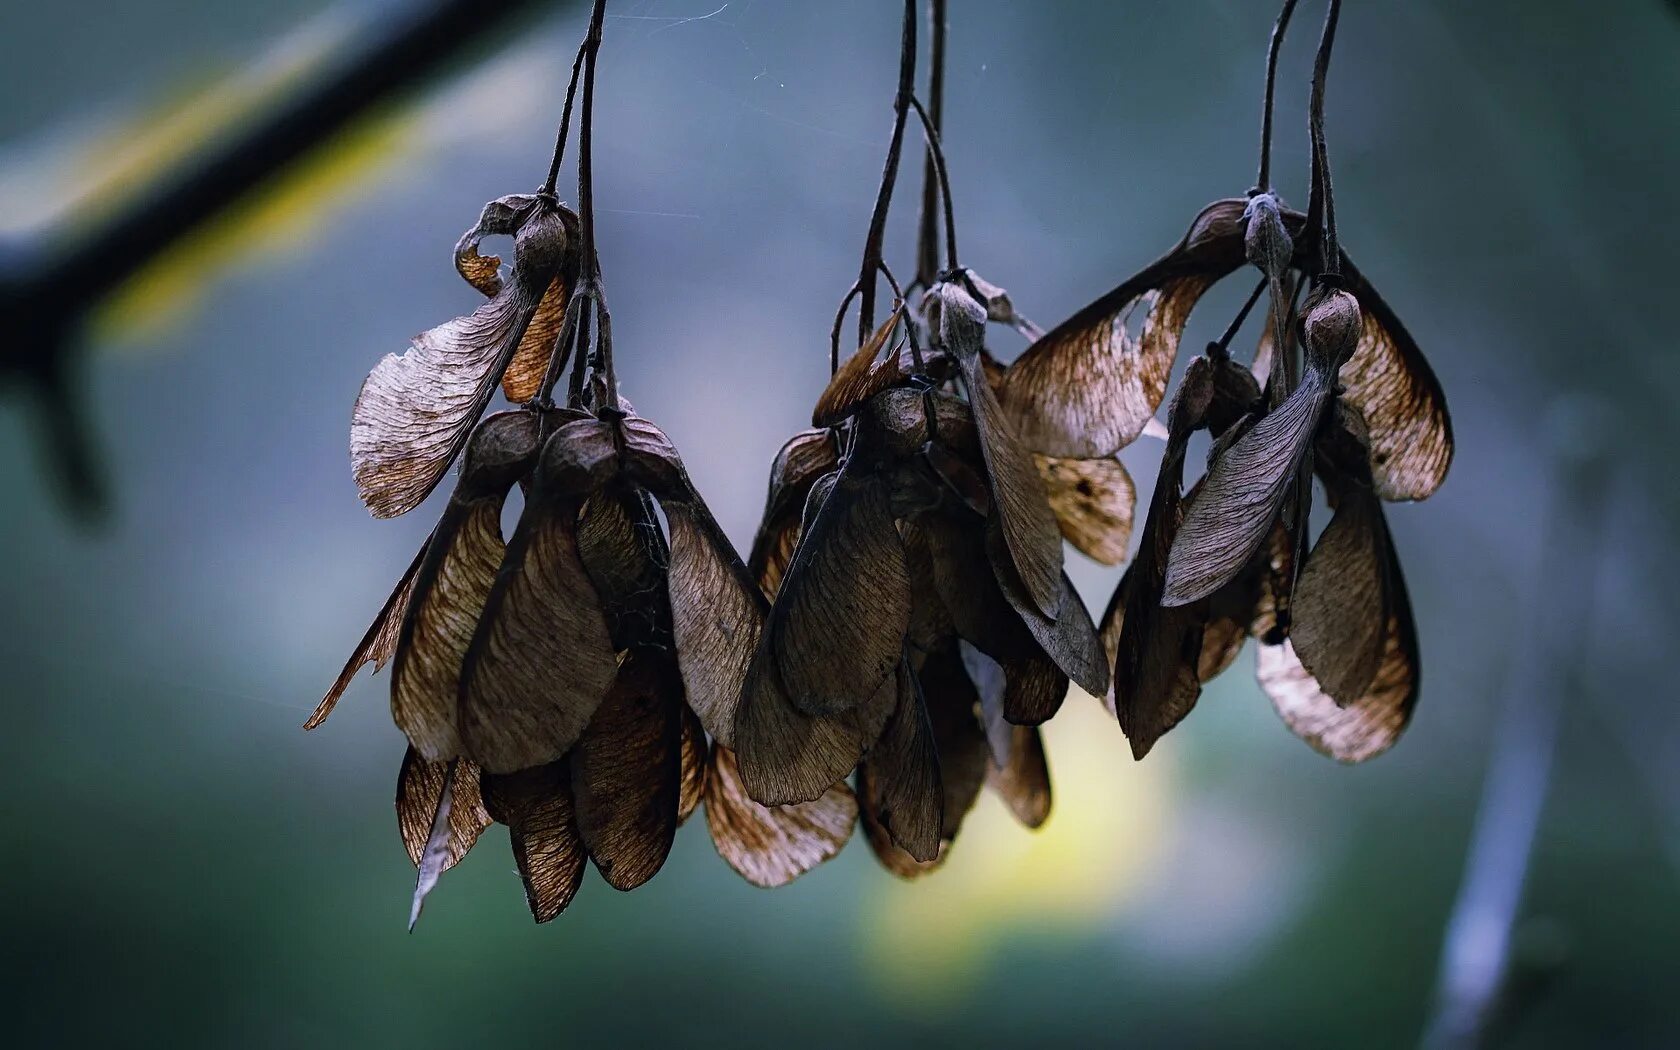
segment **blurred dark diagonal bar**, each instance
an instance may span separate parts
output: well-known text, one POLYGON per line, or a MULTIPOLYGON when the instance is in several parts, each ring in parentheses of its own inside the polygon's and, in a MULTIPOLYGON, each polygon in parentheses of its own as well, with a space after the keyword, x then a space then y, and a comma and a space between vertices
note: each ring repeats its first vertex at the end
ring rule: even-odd
POLYGON ((67 373, 80 322, 93 304, 119 286, 176 241, 373 110, 422 83, 539 8, 570 6, 573 0, 446 0, 416 4, 383 19, 328 66, 327 72, 247 127, 219 139, 197 154, 183 157, 173 170, 105 224, 54 256, 45 246, 0 244, 0 317, 8 336, 0 342, 0 381, 22 378, 36 388, 46 451, 73 510, 95 513, 103 502, 102 487, 67 373))

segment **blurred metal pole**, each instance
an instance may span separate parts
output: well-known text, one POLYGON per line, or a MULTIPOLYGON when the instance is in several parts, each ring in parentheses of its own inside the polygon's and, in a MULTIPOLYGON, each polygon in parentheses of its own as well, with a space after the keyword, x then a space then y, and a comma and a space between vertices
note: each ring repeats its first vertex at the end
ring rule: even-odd
POLYGON ((42 396, 47 450, 74 506, 87 512, 97 508, 101 495, 74 384, 67 379, 68 358, 87 310, 173 243, 391 97, 422 82, 519 16, 547 3, 571 3, 577 0, 441 0, 418 4, 386 18, 321 77, 247 128, 185 158, 149 192, 94 232, 55 256, 34 246, 0 245, 0 379, 22 378, 42 396))
POLYGON ((1540 562, 1532 580, 1530 616, 1494 733, 1493 750, 1474 827, 1465 872, 1446 931, 1432 1016, 1421 1043, 1430 1050, 1466 1050, 1480 1045, 1499 1017, 1510 968, 1512 936, 1547 795, 1565 702, 1586 686, 1578 674, 1590 641, 1610 466, 1603 441, 1608 412, 1589 395, 1572 395, 1552 407, 1545 426, 1556 471, 1551 506, 1544 520, 1540 562))

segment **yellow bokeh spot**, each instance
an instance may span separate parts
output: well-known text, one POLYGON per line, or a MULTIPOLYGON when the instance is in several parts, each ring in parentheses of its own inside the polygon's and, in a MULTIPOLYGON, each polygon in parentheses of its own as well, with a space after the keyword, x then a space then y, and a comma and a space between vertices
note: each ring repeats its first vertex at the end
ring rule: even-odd
POLYGON ((1075 690, 1058 716, 1044 729, 1054 796, 1051 818, 1036 832, 1020 826, 997 797, 987 790, 965 821, 943 867, 910 883, 883 874, 866 895, 864 966, 887 995, 924 1010, 950 1003, 985 972, 1009 938, 1066 936, 1084 931, 1113 914, 1138 888, 1161 852, 1173 773, 1170 755, 1157 751, 1145 762, 1135 763, 1117 726, 1098 700, 1075 690))

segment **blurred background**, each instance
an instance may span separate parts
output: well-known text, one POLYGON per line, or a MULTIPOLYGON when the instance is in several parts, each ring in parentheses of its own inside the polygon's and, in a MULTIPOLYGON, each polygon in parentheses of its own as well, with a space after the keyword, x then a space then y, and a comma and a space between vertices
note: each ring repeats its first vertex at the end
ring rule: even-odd
MULTIPOLYGON (((1074 695, 1047 733, 1057 809, 1035 834, 986 796, 944 870, 912 886, 880 872, 862 841, 783 891, 755 891, 730 872, 693 821, 658 879, 626 896, 591 875, 566 915, 533 927, 499 827, 441 885, 413 936, 403 928, 413 878, 390 808, 403 741, 388 719, 385 676, 359 680, 322 730, 299 729, 429 529, 435 508, 378 523, 358 503, 346 455, 350 403, 374 361, 475 302, 449 254, 486 199, 540 184, 586 5, 552 0, 519 19, 191 232, 99 303, 80 336, 79 386, 115 501, 103 526, 78 525, 48 482, 24 397, 0 401, 1 814, 9 834, 0 876, 0 1007, 17 1044, 227 1046, 1055 1044, 1411 1046, 1423 1031, 1494 745, 1559 702, 1558 745, 1512 941, 1510 991, 1488 1041, 1519 1047, 1680 1045, 1680 717, 1671 640, 1680 626, 1674 470, 1680 367, 1672 332, 1680 130, 1680 16, 1658 0, 1350 0, 1332 69, 1328 119, 1344 242, 1429 354, 1453 408, 1459 454, 1445 488, 1427 504, 1390 509, 1421 632, 1425 684, 1413 727, 1395 750, 1360 768, 1338 767, 1291 737, 1253 681, 1251 651, 1141 764, 1092 698, 1074 695), (1581 542, 1541 543, 1547 523, 1562 513, 1581 542)), ((826 381, 828 324, 858 260, 888 130, 901 9, 895 1, 612 0, 605 29, 595 126, 598 223, 625 394, 670 433, 731 537, 744 549, 759 515, 768 461, 826 381)), ((1172 245, 1203 203, 1250 187, 1270 2, 953 3, 944 123, 965 260, 1048 327, 1172 245)), ((187 157, 252 120, 410 6, 391 2, 67 0, 0 6, 0 233, 16 260, 71 245, 187 157)), ((1304 3, 1283 56, 1275 169, 1286 199, 1306 203, 1305 90, 1321 5, 1304 3)), ((889 257, 909 274, 920 151, 907 151, 889 257)), ((1204 301, 1185 345, 1215 336, 1244 292, 1245 280, 1204 301)), ((1078 585, 1098 613, 1120 575, 1068 554, 1078 585)), ((1160 447, 1145 438, 1124 455, 1146 495, 1160 447)))

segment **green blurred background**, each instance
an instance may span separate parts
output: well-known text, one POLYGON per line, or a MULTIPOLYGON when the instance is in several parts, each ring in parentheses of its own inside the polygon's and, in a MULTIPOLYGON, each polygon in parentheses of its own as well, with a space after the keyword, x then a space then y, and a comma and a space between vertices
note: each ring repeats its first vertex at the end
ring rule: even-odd
MULTIPOLYGON (((1589 603, 1553 587, 1539 528, 1564 483, 1544 420, 1566 393, 1599 404, 1604 497, 1594 500, 1596 611, 1577 625, 1591 643, 1567 690, 1560 751, 1515 945, 1524 993, 1500 1046, 1680 1046, 1680 707, 1674 701, 1676 445, 1680 358, 1673 336, 1680 129, 1680 18, 1659 0, 1348 0, 1332 78, 1329 124, 1344 241, 1429 353, 1454 409, 1459 457, 1440 495, 1390 513, 1418 614, 1426 678, 1415 724, 1396 750, 1359 769, 1334 766, 1288 734, 1252 681, 1250 653, 1142 764, 1089 697, 1074 697, 1048 733, 1058 809, 1035 835, 987 798, 941 873, 909 886, 879 872, 862 841, 785 890, 754 891, 715 857, 701 821, 686 826, 663 873, 630 896, 593 876, 559 921, 532 926, 499 828, 442 884, 413 936, 403 928, 412 880, 390 807, 402 740, 387 716, 384 677, 359 681, 321 731, 298 729, 424 536, 436 511, 375 523, 357 501, 346 453, 349 408, 364 373, 413 334, 473 305, 449 252, 484 200, 540 183, 583 12, 559 0, 410 101, 382 111, 154 264, 94 318, 85 386, 119 505, 103 531, 72 525, 41 475, 28 419, 14 398, 0 412, 0 663, 7 728, 1 733, 0 1024, 16 1044, 217 1046, 1126 1044, 1407 1047, 1421 1033, 1503 693, 1524 683, 1521 643, 1540 605, 1589 603)), ((613 0, 602 55, 596 130, 599 230, 626 396, 669 431, 735 542, 751 539, 769 459, 824 383, 831 311, 854 271, 889 124, 899 5, 888 0, 613 0)), ((1269 1, 953 3, 945 124, 965 259, 1043 324, 1066 315, 1174 242, 1200 205, 1250 186, 1269 1)), ((97 220, 177 159, 284 93, 390 5, 64 0, 0 6, 0 235, 61 238, 97 220)), ((1305 4, 1283 60, 1277 169, 1286 198, 1304 204, 1306 76, 1320 5, 1305 4)), ((892 256, 908 271, 917 163, 901 185, 892 256)), ((1119 574, 1069 556, 1086 602, 1100 611, 1119 574)), ((1228 287, 1193 319, 1189 346, 1216 333, 1243 290, 1228 287)), ((1124 456, 1147 493, 1159 447, 1145 440, 1124 456)))

